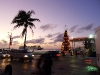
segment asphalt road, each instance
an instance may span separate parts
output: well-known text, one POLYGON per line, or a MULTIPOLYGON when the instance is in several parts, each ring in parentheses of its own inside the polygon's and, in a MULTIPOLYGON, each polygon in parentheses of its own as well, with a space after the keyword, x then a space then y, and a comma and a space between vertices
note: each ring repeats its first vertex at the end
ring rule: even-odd
MULTIPOLYGON (((77 57, 62 57, 58 60, 55 59, 54 62, 54 66, 52 68, 52 75, 99 75, 98 72, 98 70, 96 66, 96 58, 85 58, 81 56, 77 57), (92 62, 87 62, 84 60, 92 60, 92 62)), ((27 61, 23 62, 25 63, 19 62, 16 60, 15 60, 11 62, 10 60, 4 59, 2 59, 4 60, 0 59, 0 73, 2 73, 4 71, 5 67, 7 64, 11 64, 13 69, 13 75, 36 75, 31 73, 35 73, 36 71, 36 66, 35 68, 36 63, 36 59, 33 60, 32 63, 30 63, 27 61)))

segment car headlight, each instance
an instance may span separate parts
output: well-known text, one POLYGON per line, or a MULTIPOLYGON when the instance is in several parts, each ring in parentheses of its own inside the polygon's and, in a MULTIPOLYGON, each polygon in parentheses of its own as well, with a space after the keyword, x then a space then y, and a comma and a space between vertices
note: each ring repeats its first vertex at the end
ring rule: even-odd
POLYGON ((24 57, 28 57, 28 55, 24 55, 24 57))
POLYGON ((31 56, 34 57, 34 55, 31 56))
POLYGON ((10 57, 10 54, 8 54, 8 57, 10 57))

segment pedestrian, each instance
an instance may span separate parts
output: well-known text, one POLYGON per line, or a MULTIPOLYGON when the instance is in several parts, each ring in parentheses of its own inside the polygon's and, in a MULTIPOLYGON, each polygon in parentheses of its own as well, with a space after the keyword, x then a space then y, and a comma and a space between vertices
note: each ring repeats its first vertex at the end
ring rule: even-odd
POLYGON ((43 66, 42 66, 44 73, 44 75, 51 75, 51 70, 52 72, 51 68, 52 70, 53 61, 49 53, 46 58, 44 60, 43 66))
POLYGON ((5 70, 2 75, 12 75, 12 66, 10 64, 6 66, 5 69, 5 70))
POLYGON ((43 72, 41 67, 43 62, 43 58, 42 59, 41 55, 37 61, 37 62, 36 66, 38 70, 36 74, 37 75, 43 75, 43 72))
POLYGON ((75 50, 75 54, 77 58, 77 50, 75 50))

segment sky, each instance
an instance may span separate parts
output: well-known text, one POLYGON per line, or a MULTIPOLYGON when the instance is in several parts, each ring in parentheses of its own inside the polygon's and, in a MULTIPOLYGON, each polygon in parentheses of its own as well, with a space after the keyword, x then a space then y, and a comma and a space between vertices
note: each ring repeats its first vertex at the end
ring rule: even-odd
POLYGON ((62 42, 65 29, 67 29, 68 30, 69 38, 74 37, 72 38, 83 37, 87 37, 91 34, 94 34, 95 30, 99 25, 100 27, 100 0, 0 0, 0 37, 0 48, 8 48, 9 44, 9 35, 12 31, 12 34, 13 40, 11 48, 18 48, 18 47, 23 45, 24 38, 21 38, 20 36, 23 29, 23 27, 18 28, 14 30, 13 31, 13 27, 17 24, 11 24, 12 21, 14 17, 18 14, 19 10, 24 10, 27 12, 31 10, 32 10, 36 13, 31 15, 32 18, 36 18, 40 19, 41 22, 36 22, 38 21, 32 22, 35 24, 36 28, 33 28, 34 32, 34 34, 33 36, 30 29, 28 29, 27 38, 27 45, 30 46, 36 45, 40 45, 45 49, 60 49, 61 47, 62 42), (65 26, 66 24, 66 28, 65 26))

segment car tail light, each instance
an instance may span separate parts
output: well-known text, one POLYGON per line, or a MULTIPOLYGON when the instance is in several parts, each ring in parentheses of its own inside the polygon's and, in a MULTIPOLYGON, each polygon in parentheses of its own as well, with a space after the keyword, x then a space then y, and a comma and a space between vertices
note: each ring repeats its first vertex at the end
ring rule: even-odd
POLYGON ((60 56, 60 54, 56 54, 56 56, 60 56))

